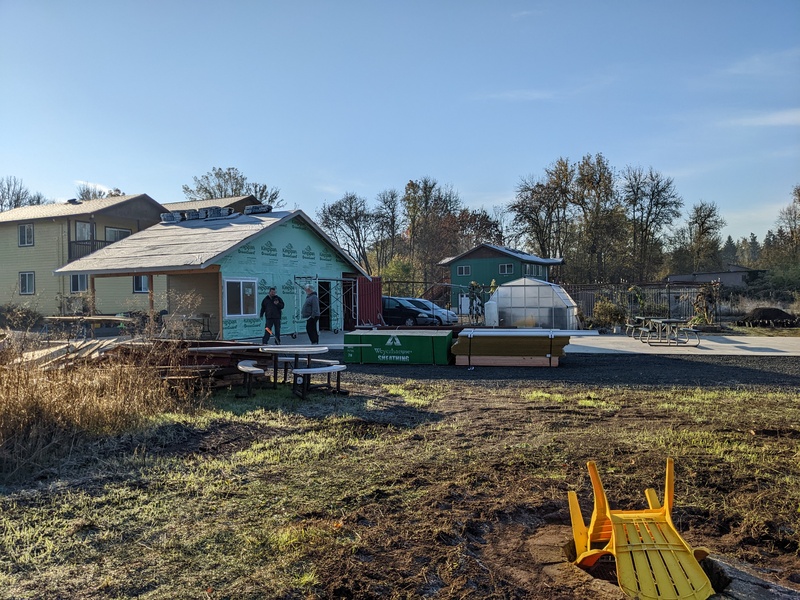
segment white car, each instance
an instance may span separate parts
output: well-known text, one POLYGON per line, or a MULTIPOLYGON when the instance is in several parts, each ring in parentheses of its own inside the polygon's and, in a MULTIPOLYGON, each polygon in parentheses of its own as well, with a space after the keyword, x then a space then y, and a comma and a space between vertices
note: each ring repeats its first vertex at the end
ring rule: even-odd
POLYGON ((429 300, 417 298, 403 298, 415 306, 432 314, 440 325, 453 325, 458 323, 459 319, 457 315, 453 312, 442 308, 438 306, 429 300))

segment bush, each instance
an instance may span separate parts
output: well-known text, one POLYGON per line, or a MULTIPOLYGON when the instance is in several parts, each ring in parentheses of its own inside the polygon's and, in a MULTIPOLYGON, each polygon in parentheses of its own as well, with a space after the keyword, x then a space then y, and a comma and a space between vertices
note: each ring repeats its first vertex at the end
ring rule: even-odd
POLYGON ((0 328, 6 328, 16 330, 28 330, 33 329, 38 326, 43 322, 43 316, 36 311, 25 306, 8 303, 10 304, 0 305, 0 328))
POLYGON ((614 325, 623 324, 627 318, 627 314, 625 309, 605 298, 601 298, 594 304, 593 315, 593 325, 603 327, 613 327, 614 325))

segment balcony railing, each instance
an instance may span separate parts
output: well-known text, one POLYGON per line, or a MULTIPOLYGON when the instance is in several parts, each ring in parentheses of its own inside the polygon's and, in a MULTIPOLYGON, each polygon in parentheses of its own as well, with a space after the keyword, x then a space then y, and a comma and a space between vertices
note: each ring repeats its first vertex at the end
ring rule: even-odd
POLYGON ((83 240, 81 241, 73 241, 69 242, 68 257, 69 262, 79 259, 109 245, 114 242, 99 240, 83 240))

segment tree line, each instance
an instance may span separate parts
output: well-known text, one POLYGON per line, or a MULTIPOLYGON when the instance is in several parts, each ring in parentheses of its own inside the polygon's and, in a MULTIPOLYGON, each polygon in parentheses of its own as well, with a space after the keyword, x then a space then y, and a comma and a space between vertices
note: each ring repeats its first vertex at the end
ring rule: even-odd
MULTIPOLYGON (((761 241, 753 232, 748 238, 722 240, 721 233, 726 223, 716 203, 699 201, 684 212, 684 202, 672 180, 652 167, 628 166, 616 171, 600 153, 588 154, 575 163, 561 156, 538 175, 522 176, 517 184, 514 198, 505 205, 475 209, 465 207, 456 189, 428 176, 408 181, 402 191, 392 188, 379 192, 372 202, 350 191, 337 200, 323 203, 316 216, 321 227, 371 274, 394 280, 436 282, 444 276, 439 263, 483 243, 513 247, 545 258, 564 257, 565 263, 556 274, 558 281, 572 283, 641 283, 662 280, 667 274, 725 270, 729 263, 769 271, 765 286, 786 290, 800 290, 800 184, 793 189, 791 202, 778 212, 775 229, 770 229, 761 241)), ((278 189, 250 181, 237 168, 214 168, 182 188, 187 201, 250 195, 276 208, 286 205, 278 189)), ((52 202, 39 193, 30 192, 16 176, 0 177, 0 211, 52 202)), ((82 182, 75 191, 81 201, 124 194, 117 188, 107 191, 82 182)))
POLYGON ((600 152, 575 162, 559 157, 540 174, 520 177, 513 200, 490 211, 466 209, 456 190, 429 177, 409 181, 402 192, 392 188, 379 192, 373 202, 350 191, 337 200, 325 203, 316 213, 319 224, 371 274, 397 280, 438 281, 443 274, 437 263, 482 243, 510 246, 545 258, 564 257, 565 263, 557 274, 559 281, 573 283, 642 283, 661 280, 668 275, 724 270, 731 264, 770 270, 773 283, 787 289, 800 289, 800 255, 798 251, 800 200, 800 186, 795 188, 793 201, 779 213, 775 231, 769 231, 761 243, 754 234, 737 242, 729 238, 723 243, 721 232, 727 224, 715 202, 700 201, 686 209, 673 179, 651 167, 629 166, 615 170, 600 152))

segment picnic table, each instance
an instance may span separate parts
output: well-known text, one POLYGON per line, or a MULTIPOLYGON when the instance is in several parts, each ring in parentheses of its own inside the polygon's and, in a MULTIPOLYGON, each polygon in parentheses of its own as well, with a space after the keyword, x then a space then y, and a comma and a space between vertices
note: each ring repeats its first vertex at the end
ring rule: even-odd
POLYGON ((693 341, 695 346, 700 346, 700 338, 697 330, 689 326, 687 321, 683 319, 659 318, 650 319, 650 331, 645 339, 644 335, 640 338, 641 341, 646 342, 650 345, 673 345, 688 344, 693 341))
POLYGON ((301 358, 305 357, 306 365, 307 369, 311 367, 312 355, 323 354, 329 351, 328 346, 314 345, 274 345, 272 346, 262 346, 258 348, 259 352, 271 355, 273 368, 273 389, 277 388, 277 378, 281 359, 280 354, 292 356, 293 371, 299 368, 301 358))

